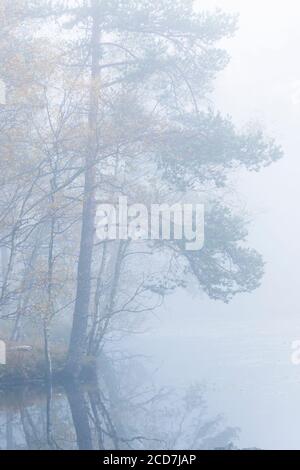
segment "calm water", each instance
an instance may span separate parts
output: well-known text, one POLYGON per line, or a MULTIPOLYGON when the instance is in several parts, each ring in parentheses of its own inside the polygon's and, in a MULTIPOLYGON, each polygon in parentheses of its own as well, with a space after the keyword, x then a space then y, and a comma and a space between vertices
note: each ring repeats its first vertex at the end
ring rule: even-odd
POLYGON ((145 342, 137 341, 136 349, 150 354, 155 348, 154 363, 159 363, 157 378, 160 382, 178 386, 199 381, 204 385, 207 409, 211 415, 223 415, 225 422, 229 425, 240 430, 237 441, 239 448, 282 449, 300 449, 300 409, 299 405, 300 387, 300 367, 291 364, 291 343, 297 336, 297 332, 277 334, 258 334, 252 336, 238 329, 235 333, 231 331, 227 334, 185 338, 157 338, 153 349, 153 341, 145 342))
POLYGON ((231 447, 237 442, 239 431, 227 425, 223 417, 210 415, 207 410, 205 394, 205 389, 199 384, 176 388, 157 386, 154 378, 156 374, 140 360, 119 359, 113 360, 103 360, 99 366, 100 371, 98 385, 82 384, 78 386, 56 387, 51 390, 40 387, 16 388, 12 390, 3 390, 0 394, 0 449, 7 449, 180 449, 206 449, 231 447))
POLYGON ((151 337, 138 338, 120 353, 115 352, 113 358, 102 358, 99 362, 99 384, 82 384, 78 386, 58 387, 48 390, 42 387, 18 388, 0 391, 0 449, 6 449, 157 449, 177 449, 254 448, 268 449, 275 448, 300 449, 300 408, 298 404, 300 393, 300 369, 290 363, 290 341, 285 337, 264 334, 253 338, 242 336, 238 330, 235 335, 194 338, 151 337))

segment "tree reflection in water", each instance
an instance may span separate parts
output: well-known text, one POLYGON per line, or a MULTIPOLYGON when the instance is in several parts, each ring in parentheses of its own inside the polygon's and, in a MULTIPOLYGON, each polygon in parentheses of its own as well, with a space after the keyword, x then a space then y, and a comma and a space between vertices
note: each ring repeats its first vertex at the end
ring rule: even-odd
POLYGON ((109 450, 120 449, 203 449, 232 448, 238 437, 238 429, 225 426, 222 417, 208 417, 204 396, 204 388, 196 383, 185 390, 171 390, 157 387, 149 373, 141 362, 133 359, 113 361, 103 356, 99 364, 99 374, 97 383, 70 383, 46 389, 42 386, 16 388, 12 390, 5 389, 0 392, 0 449, 105 449, 109 450))

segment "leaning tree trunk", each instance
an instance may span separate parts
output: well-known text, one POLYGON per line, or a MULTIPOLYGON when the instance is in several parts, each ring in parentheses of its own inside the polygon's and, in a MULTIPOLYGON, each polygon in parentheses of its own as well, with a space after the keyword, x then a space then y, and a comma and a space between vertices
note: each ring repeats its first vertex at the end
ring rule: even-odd
POLYGON ((97 120, 99 104, 98 92, 97 90, 100 73, 100 10, 98 0, 91 0, 93 25, 92 26, 91 49, 92 62, 91 69, 90 100, 88 121, 89 131, 89 144, 87 154, 85 160, 85 173, 84 198, 82 214, 82 223, 80 249, 78 265, 77 280, 77 288, 69 350, 67 365, 67 370, 71 375, 75 376, 79 375, 86 349, 91 285, 92 257, 94 240, 95 224, 95 213, 96 209, 95 200, 95 163, 97 155, 98 142, 97 127, 97 120))

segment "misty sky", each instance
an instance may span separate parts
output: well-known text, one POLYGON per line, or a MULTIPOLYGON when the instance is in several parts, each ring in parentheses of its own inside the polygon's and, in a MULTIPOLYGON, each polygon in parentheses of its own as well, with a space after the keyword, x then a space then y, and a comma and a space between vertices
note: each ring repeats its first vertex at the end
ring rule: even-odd
POLYGON ((210 394, 210 405, 214 411, 223 412, 229 425, 241 426, 241 445, 245 447, 274 448, 300 448, 300 411, 297 404, 300 391, 300 368, 290 364, 291 343, 300 338, 299 286, 300 270, 298 247, 300 236, 299 210, 300 190, 300 131, 300 63, 298 47, 300 40, 299 18, 300 4, 297 0, 275 1, 208 0, 197 2, 202 6, 219 6, 223 9, 240 13, 239 30, 233 39, 226 41, 225 45, 232 58, 230 64, 217 80, 214 100, 222 112, 231 114, 238 125, 242 126, 249 121, 259 122, 284 148, 285 159, 258 174, 238 175, 238 184, 241 194, 240 198, 252 220, 249 240, 252 246, 262 253, 266 262, 266 274, 261 288, 252 294, 238 297, 228 306, 194 295, 181 293, 169 299, 155 324, 160 335, 171 339, 160 350, 161 367, 166 380, 175 381, 201 380, 205 376, 210 394))

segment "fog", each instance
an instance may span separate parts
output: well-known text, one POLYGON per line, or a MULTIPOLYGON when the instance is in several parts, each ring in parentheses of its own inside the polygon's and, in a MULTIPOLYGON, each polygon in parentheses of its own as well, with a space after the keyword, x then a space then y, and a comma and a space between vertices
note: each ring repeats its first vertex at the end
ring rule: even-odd
MULTIPOLYGON (((56 447, 89 448, 93 438, 85 441, 83 418, 77 416, 84 434, 73 433, 73 445, 65 445, 61 422, 69 405, 76 428, 74 410, 85 394, 89 396, 91 410, 97 409, 102 398, 115 425, 113 431, 108 423, 96 448, 168 448, 300 449, 298 397, 300 393, 300 367, 292 359, 292 344, 300 339, 300 321, 298 307, 300 268, 298 261, 300 179, 300 132, 300 64, 298 58, 300 4, 294 0, 279 1, 197 0, 194 11, 221 9, 225 12, 238 13, 238 27, 233 35, 222 39, 217 45, 228 52, 231 61, 209 84, 210 91, 199 98, 200 108, 231 117, 238 132, 247 133, 249 128, 260 128, 283 149, 284 156, 271 164, 260 163, 267 147, 251 148, 244 158, 255 153, 260 171, 250 171, 241 164, 229 168, 230 175, 224 187, 216 185, 207 207, 217 199, 238 210, 248 223, 247 245, 259 252, 265 264, 260 286, 255 285, 259 275, 247 276, 246 271, 260 272, 253 258, 246 267, 239 265, 241 277, 233 276, 238 288, 227 279, 219 281, 209 272, 207 278, 197 271, 201 289, 193 278, 191 268, 184 283, 175 268, 173 278, 180 281, 173 291, 160 296, 160 274, 168 276, 173 266, 168 253, 153 247, 151 263, 145 254, 147 243, 138 246, 139 260, 127 265, 123 273, 117 259, 133 254, 121 244, 110 252, 114 244, 91 241, 91 253, 98 260, 91 271, 90 291, 101 311, 93 317, 93 302, 87 322, 91 330, 82 341, 89 341, 100 371, 98 395, 72 390, 72 380, 66 385, 53 381, 53 389, 34 390, 33 406, 26 390, 16 397, 12 406, 0 393, 0 403, 6 412, 0 419, 3 432, 0 436, 1 449, 7 445, 4 429, 7 424, 7 415, 22 404, 23 413, 31 410, 38 423, 44 412, 41 401, 53 402, 53 429, 57 431, 56 447), (184 416, 183 406, 187 406, 186 427, 177 438, 176 414, 184 416), (216 422, 217 431, 195 437, 200 428, 210 428, 200 420, 216 422), (191 415, 184 395, 199 397, 191 415), (146 293, 135 290, 136 279, 148 280, 146 293), (115 262, 113 285, 101 291, 115 262), (134 434, 148 436, 144 440, 129 445, 134 434), (228 303, 223 290, 237 290, 228 303), (140 406, 139 395, 151 408, 140 406)), ((167 80, 164 75, 146 87, 148 70, 141 69, 141 80, 136 70, 122 78, 129 83, 126 93, 117 88, 96 97, 93 84, 87 89, 85 70, 75 90, 79 97, 68 103, 74 124, 64 134, 68 119, 52 118, 63 129, 55 134, 56 150, 51 135, 53 122, 34 134, 37 127, 47 120, 47 113, 31 127, 33 147, 45 145, 45 154, 58 154, 58 184, 65 185, 60 176, 80 167, 77 159, 86 147, 92 153, 102 139, 109 148, 119 147, 104 160, 108 167, 94 171, 96 180, 88 173, 91 163, 85 162, 84 173, 96 187, 95 199, 115 200, 117 194, 129 195, 134 202, 163 202, 158 197, 177 202, 177 175, 169 156, 174 154, 180 163, 172 136, 164 135, 167 117, 172 122, 174 108, 190 112, 195 102, 179 86, 173 102, 160 107, 165 95, 154 92, 167 80), (161 145, 167 156, 163 182, 151 153, 160 155, 161 145), (143 133, 146 127, 150 137, 136 143, 131 134, 143 133), (93 122, 100 122, 105 137, 99 137, 93 122), (81 127, 82 116, 87 116, 89 131, 81 127), (66 139, 60 150, 60 131, 66 139), (69 132, 73 133, 72 149, 69 146, 69 132), (89 144, 83 142, 88 136, 89 144)), ((34 281, 29 290, 35 294, 29 305, 31 312, 25 315, 24 332, 15 338, 9 334, 14 328, 19 292, 14 283, 23 261, 18 258, 9 284, 4 293, 5 273, 1 282, 4 300, 1 312, 4 339, 10 337, 18 342, 34 344, 32 337, 45 336, 45 359, 48 366, 49 353, 68 347, 68 363, 71 371, 79 356, 75 346, 81 342, 75 328, 88 328, 79 316, 90 305, 80 298, 80 282, 86 269, 80 273, 80 256, 84 234, 89 241, 92 237, 82 229, 80 242, 80 222, 84 225, 83 182, 78 178, 63 190, 63 197, 76 204, 56 215, 67 235, 56 244, 58 266, 53 268, 54 276, 79 264, 78 275, 61 275, 63 286, 52 288, 56 311, 64 313, 31 318, 32 311, 40 309, 41 301, 35 297, 44 287, 34 281), (69 236, 69 223, 76 227, 69 236)), ((40 445, 26 434, 26 415, 12 418, 15 424, 13 448, 54 447, 49 435, 40 445)), ((100 80, 91 60, 92 78, 100 89, 110 79, 108 88, 115 77, 104 70, 100 80)), ((51 91, 59 101, 72 79, 67 74, 64 84, 51 91)), ((75 28, 74 34, 86 41, 89 37, 85 30, 75 28)), ((135 55, 139 50, 131 37, 124 36, 135 55)), ((6 71, 13 97, 15 78, 6 71)), ((116 56, 105 53, 103 59, 120 61, 117 50, 116 56)), ((4 228, 3 246, 12 253, 4 228)), ((67 430, 73 426, 69 416, 63 419, 67 430)), ((203 192, 210 194, 212 183, 205 182, 203 192)), ((105 44, 115 39, 112 33, 106 32, 105 44)), ((42 178, 36 190, 37 196, 46 183, 42 178)), ((29 252, 27 240, 21 248, 22 254, 29 252)), ((190 153, 190 147, 183 144, 178 150, 190 153)), ((29 214, 35 224, 41 213, 29 214)), ((195 69, 191 68, 189 77, 193 86, 195 69)), ((50 87, 52 78, 40 78, 50 87)), ((39 256, 49 260, 43 247, 39 256)), ((145 40, 143 47, 155 55, 145 40)), ((52 372, 46 367, 47 384, 52 372)), ((49 35, 52 26, 47 25, 45 36, 49 35)), ((226 240, 222 225, 220 239, 226 240)), ((76 60, 81 61, 84 53, 77 54, 76 60)), ((39 246, 29 238, 29 246, 39 246)), ((77 64, 72 64, 76 72, 81 70, 77 64)), ((161 49, 162 54, 170 53, 168 49, 161 49)), ((199 181, 208 178, 200 173, 199 181)), ((212 233, 218 238, 216 226, 212 233)), ((154 62, 149 67, 161 67, 154 62)), ((66 65, 59 63, 60 71, 66 65)))
POLYGON ((218 76, 215 94, 219 109, 232 115, 235 121, 241 125, 250 120, 259 121, 284 146, 285 158, 258 174, 238 176, 238 183, 241 196, 251 216, 250 240, 263 255, 266 263, 266 272, 260 288, 249 295, 241 295, 228 305, 197 298, 184 294, 168 300, 156 324, 160 336, 169 340, 168 347, 161 345, 159 358, 162 363, 162 375, 175 382, 194 381, 202 377, 207 381, 209 401, 213 410, 223 413, 229 423, 241 428, 240 445, 244 447, 298 449, 300 444, 298 402, 300 387, 299 367, 291 363, 292 343, 300 337, 300 323, 298 307, 300 267, 298 261, 298 247, 300 232, 298 200, 300 196, 299 178, 300 174, 299 151, 300 138, 299 129, 300 108, 299 91, 300 66, 297 55, 300 34, 298 24, 299 3, 294 1, 246 2, 225 0, 217 2, 207 2, 210 7, 214 4, 226 10, 239 12, 239 31, 225 44, 231 56, 230 65, 218 76))

